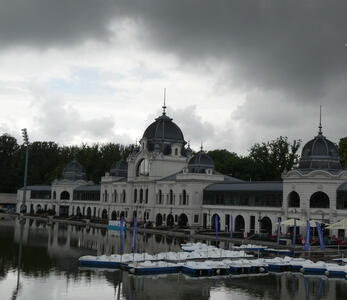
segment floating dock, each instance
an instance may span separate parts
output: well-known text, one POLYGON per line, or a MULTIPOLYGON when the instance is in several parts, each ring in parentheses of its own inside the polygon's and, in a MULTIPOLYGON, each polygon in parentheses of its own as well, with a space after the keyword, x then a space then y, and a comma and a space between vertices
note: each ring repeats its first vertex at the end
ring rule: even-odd
POLYGON ((300 272, 306 275, 316 275, 334 278, 347 278, 347 262, 342 259, 336 260, 341 264, 333 263, 328 263, 320 261, 316 262, 302 258, 288 257, 262 258, 254 259, 252 255, 246 254, 245 251, 239 249, 247 249, 247 247, 236 248, 238 251, 225 250, 199 243, 195 244, 181 244, 183 251, 179 252, 164 252, 153 255, 146 253, 130 253, 119 255, 83 256, 79 258, 79 263, 81 267, 120 269, 128 270, 131 274, 140 275, 148 275, 178 273, 181 272, 184 274, 195 277, 227 276, 246 276, 262 274, 269 272, 300 272))

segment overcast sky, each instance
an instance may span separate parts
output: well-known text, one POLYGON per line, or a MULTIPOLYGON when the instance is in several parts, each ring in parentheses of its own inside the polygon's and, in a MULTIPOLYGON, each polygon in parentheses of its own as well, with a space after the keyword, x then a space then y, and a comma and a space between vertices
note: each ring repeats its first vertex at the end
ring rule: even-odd
POLYGON ((281 135, 305 141, 317 135, 319 118, 319 105, 323 106, 323 133, 334 142, 347 135, 347 46, 347 2, 330 0, 272 0, 219 0, 140 0, 136 1, 92 0, 0 0, 0 134, 8 133, 20 138, 20 128, 27 127, 31 140, 53 140, 65 145, 98 142, 132 143, 141 138, 145 129, 161 112, 163 89, 167 89, 167 112, 181 128, 186 140, 190 140, 196 151, 202 139, 206 149, 224 148, 243 154, 256 142, 271 140, 281 135))

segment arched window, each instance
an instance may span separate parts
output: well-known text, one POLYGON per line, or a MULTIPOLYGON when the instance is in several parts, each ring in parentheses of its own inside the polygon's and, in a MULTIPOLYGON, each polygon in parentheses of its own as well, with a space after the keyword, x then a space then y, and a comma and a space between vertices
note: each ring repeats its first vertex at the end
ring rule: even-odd
POLYGON ((122 192, 122 200, 124 204, 126 201, 126 192, 124 189, 122 192))
POLYGON ((345 191, 337 191, 337 209, 347 209, 347 192, 345 191))
POLYGON ((108 194, 107 190, 105 190, 104 195, 104 202, 107 202, 108 200, 108 194))
POLYGON ((187 205, 188 203, 187 204, 188 200, 187 202, 188 198, 187 195, 186 190, 183 190, 182 195, 182 203, 183 205, 187 205))
POLYGON ((149 174, 149 161, 146 159, 141 159, 137 166, 136 172, 136 176, 148 176, 149 174))
POLYGON ((171 189, 169 193, 169 197, 170 205, 174 204, 173 203, 173 192, 171 189))
POLYGON ((89 206, 87 209, 87 217, 90 218, 91 218, 92 212, 91 208, 89 206))
POLYGON ((300 197, 298 193, 294 191, 292 191, 288 196, 288 207, 300 207, 300 197))
POLYGON ((65 191, 63 191, 60 196, 60 199, 63 200, 69 200, 70 199, 70 195, 69 192, 65 191))
POLYGON ((159 190, 158 195, 158 204, 162 204, 162 192, 163 191, 159 190))
POLYGON ((134 189, 134 203, 138 202, 137 201, 137 189, 134 189))
POLYGON ((146 189, 145 198, 145 202, 147 205, 148 201, 148 189, 146 189))
POLYGON ((313 194, 312 195, 310 199, 310 208, 328 208, 330 207, 330 203, 328 195, 323 192, 317 192, 313 194))
POLYGON ((114 202, 117 202, 118 195, 117 190, 114 190, 114 202))
POLYGON ((272 232, 272 223, 270 218, 265 216, 265 217, 262 218, 260 222, 260 232, 264 234, 271 234, 272 232))
MULTIPOLYGON (((245 229, 245 220, 243 216, 242 215, 238 215, 235 219, 235 223, 234 230, 236 232, 243 232, 245 229)), ((210 221, 213 222, 213 220, 210 221)))
POLYGON ((53 199, 56 199, 56 191, 54 191, 53 194, 53 199))
POLYGON ((144 202, 143 201, 143 189, 140 189, 140 203, 144 202))
POLYGON ((161 213, 157 214, 156 219, 156 226, 158 226, 162 225, 163 221, 163 218, 161 214, 159 214, 161 213))
POLYGON ((179 149, 175 148, 175 153, 176 157, 178 154, 178 150, 179 149))

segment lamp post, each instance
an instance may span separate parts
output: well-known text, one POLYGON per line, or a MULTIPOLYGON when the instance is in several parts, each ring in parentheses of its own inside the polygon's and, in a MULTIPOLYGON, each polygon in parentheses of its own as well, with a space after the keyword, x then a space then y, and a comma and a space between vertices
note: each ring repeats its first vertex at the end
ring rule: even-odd
POLYGON ((26 199, 27 181, 28 162, 29 148, 29 140, 26 127, 23 129, 22 130, 21 129, 24 142, 24 144, 26 147, 25 167, 24 174, 24 179, 23 194, 22 203, 20 209, 20 213, 23 214, 27 211, 26 206, 26 199))

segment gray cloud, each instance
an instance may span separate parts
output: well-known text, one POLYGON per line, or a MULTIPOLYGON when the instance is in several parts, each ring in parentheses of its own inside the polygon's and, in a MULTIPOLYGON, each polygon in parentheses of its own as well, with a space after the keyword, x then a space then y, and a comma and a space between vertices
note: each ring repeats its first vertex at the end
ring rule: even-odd
POLYGON ((61 143, 64 145, 79 143, 79 141, 85 142, 89 141, 108 142, 113 142, 127 144, 132 143, 132 139, 125 134, 121 135, 114 134, 115 123, 111 117, 103 117, 84 119, 76 109, 67 104, 66 100, 60 97, 46 93, 42 91, 33 90, 33 99, 32 103, 38 112, 34 120, 34 124, 36 125, 32 131, 33 140, 53 140, 61 143))
MULTIPOLYGON (((254 1, 250 0, 240 1, 159 1, 152 5, 145 1, 136 6, 136 13, 148 32, 148 44, 179 55, 185 63, 196 63, 203 64, 208 59, 225 64, 234 77, 226 80, 249 89, 257 86, 262 88, 276 90, 284 90, 296 99, 314 100, 324 94, 324 89, 332 82, 342 77, 346 80, 347 60, 347 51, 344 45, 347 38, 347 20, 345 14, 347 3, 335 1, 272 1, 266 0, 254 1)), ((128 9, 133 10, 134 6, 128 9)))
MULTIPOLYGON (((347 2, 334 0, 286 0, 282 1, 270 0, 220 0, 214 1, 204 0, 147 0, 137 1, 133 0, 115 1, 73 0, 50 1, 44 0, 5 0, 0 3, 0 42, 3 48, 14 46, 28 46, 37 48, 70 47, 88 40, 97 40, 107 42, 119 34, 120 27, 111 32, 110 25, 122 19, 131 19, 136 25, 145 52, 147 48, 158 51, 172 54, 180 59, 182 66, 198 67, 213 76, 220 76, 220 84, 243 92, 246 96, 244 104, 238 107, 232 118, 239 122, 239 127, 218 134, 212 125, 201 121, 191 106, 185 111, 177 111, 176 122, 180 122, 186 136, 198 139, 214 140, 214 146, 221 142, 235 145, 236 149, 243 149, 258 139, 270 139, 280 135, 287 135, 296 138, 305 138, 316 132, 318 106, 322 103, 325 113, 327 131, 335 139, 344 135, 347 129, 344 113, 347 109, 346 93, 347 65, 347 48, 343 46, 347 41, 347 2), (221 65, 225 71, 217 75, 212 70, 221 65)), ((94 120, 95 128, 90 128, 88 135, 97 136, 112 125, 110 120, 94 120)), ((75 125, 73 129, 69 128, 60 120, 56 120, 65 131, 83 130, 88 124, 75 125)), ((62 136, 54 125, 48 124, 45 131, 62 136)))
POLYGON ((164 0, 140 1, 130 0, 124 1, 64 0, 58 1, 36 0, 5 0, 0 3, 0 41, 3 48, 7 45, 40 46, 52 47, 62 45, 68 46, 92 39, 107 41, 114 34, 109 29, 111 23, 124 18, 132 19, 142 30, 143 41, 148 46, 179 55, 184 63, 204 64, 208 58, 225 65, 235 77, 223 78, 233 84, 246 88, 257 86, 268 89, 285 90, 296 99, 306 99, 313 100, 323 95, 326 86, 338 79, 346 79, 347 51, 344 45, 347 38, 347 19, 345 15, 347 3, 342 1, 306 0, 297 0, 275 1, 265 0, 223 1, 180 0, 174 1, 164 0))
POLYGON ((116 8, 113 1, 109 0, 94 1, 92 0, 61 0, 57 1, 43 0, 3 0, 0 4, 0 42, 2 47, 17 46, 31 46, 37 48, 45 48, 59 46, 69 46, 83 42, 90 39, 94 39, 107 41, 111 35, 109 28, 110 21, 115 17, 116 8))

